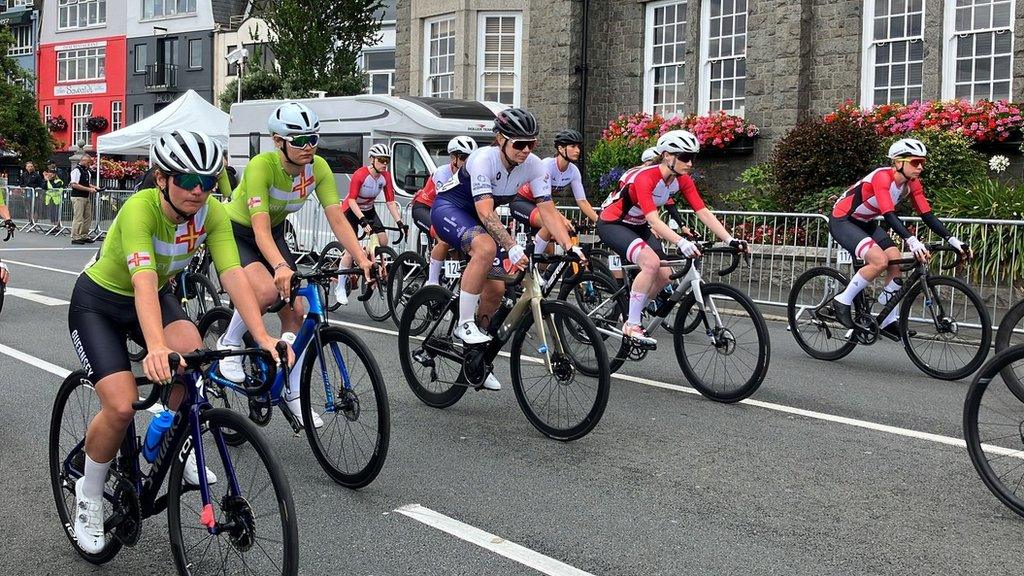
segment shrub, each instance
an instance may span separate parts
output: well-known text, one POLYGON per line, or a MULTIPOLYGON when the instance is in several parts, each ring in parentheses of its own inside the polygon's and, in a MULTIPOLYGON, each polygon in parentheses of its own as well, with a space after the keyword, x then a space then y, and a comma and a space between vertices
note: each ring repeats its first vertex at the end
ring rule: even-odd
POLYGON ((592 187, 597 187, 603 192, 610 192, 617 184, 618 178, 625 169, 639 165, 642 152, 648 147, 654 144, 654 140, 630 140, 623 138, 605 139, 601 138, 594 146, 588 158, 587 165, 587 174, 592 187))
POLYGON ((790 131, 776 146, 772 156, 772 169, 780 185, 778 200, 781 207, 787 210, 794 209, 806 194, 834 186, 848 186, 878 166, 883 158, 881 140, 871 128, 842 118, 828 122, 816 120, 802 122, 790 131))
POLYGON ((959 187, 966 183, 979 182, 986 179, 988 166, 984 156, 971 148, 972 141, 959 133, 933 129, 927 129, 887 138, 883 143, 883 149, 887 150, 890 144, 898 139, 907 137, 921 140, 928 149, 927 165, 920 179, 927 193, 934 189, 959 187))
POLYGON ((805 195, 801 201, 796 204, 795 211, 803 213, 822 214, 830 214, 835 203, 849 186, 835 186, 829 187, 817 192, 805 195))
POLYGON ((722 199, 726 204, 728 208, 747 211, 766 212, 782 211, 782 207, 778 200, 778 187, 771 163, 766 162, 749 167, 743 171, 737 179, 745 185, 723 195, 722 199))

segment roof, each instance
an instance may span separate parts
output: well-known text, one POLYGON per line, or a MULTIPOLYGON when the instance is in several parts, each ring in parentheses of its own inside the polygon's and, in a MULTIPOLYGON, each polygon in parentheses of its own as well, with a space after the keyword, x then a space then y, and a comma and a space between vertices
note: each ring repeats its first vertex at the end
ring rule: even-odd
POLYGON ((398 96, 403 100, 409 101, 427 110, 436 116, 447 119, 464 119, 494 121, 496 114, 488 107, 479 101, 453 99, 409 96, 398 96))
POLYGON ((212 10, 214 22, 223 26, 228 26, 232 16, 244 15, 248 12, 249 0, 212 0, 212 10))

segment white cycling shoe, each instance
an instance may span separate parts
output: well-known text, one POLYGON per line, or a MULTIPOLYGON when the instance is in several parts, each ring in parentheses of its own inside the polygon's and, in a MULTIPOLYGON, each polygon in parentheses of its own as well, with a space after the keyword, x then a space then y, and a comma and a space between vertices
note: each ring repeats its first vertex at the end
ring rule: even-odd
POLYGON ((454 329, 453 335, 457 338, 461 340, 466 344, 473 345, 485 343, 491 341, 491 336, 482 331, 476 324, 474 320, 462 323, 454 329))
POLYGON ((336 285, 335 290, 335 298, 338 304, 344 306, 348 306, 348 296, 346 286, 346 281, 339 279, 336 285))
MULTIPOLYGON (((300 398, 295 398, 290 400, 286 400, 289 409, 293 414, 301 425, 305 426, 302 415, 301 403, 300 398)), ((315 428, 321 428, 324 424, 322 417, 314 411, 312 414, 315 428)))
POLYGON ((75 484, 76 494, 74 529, 74 535, 79 547, 88 554, 99 554, 104 548, 106 543, 104 531, 103 506, 102 498, 98 500, 90 499, 84 496, 82 487, 84 482, 84 477, 78 479, 75 484))
POLYGON ((494 375, 493 373, 489 373, 483 384, 483 387, 488 390, 496 391, 501 390, 501 384, 494 375))
MULTIPOLYGON (((186 459, 183 475, 184 481, 189 484, 198 486, 199 482, 198 469, 195 455, 193 451, 186 459)), ((217 475, 208 468, 205 469, 207 484, 210 485, 215 484, 218 480, 217 475)))
MULTIPOLYGON (((246 379, 241 356, 231 356, 220 360, 218 365, 220 374, 229 381, 236 383, 243 383, 246 379)), ((239 350, 243 347, 225 344, 223 340, 223 334, 218 340, 216 344, 217 350, 239 350)))

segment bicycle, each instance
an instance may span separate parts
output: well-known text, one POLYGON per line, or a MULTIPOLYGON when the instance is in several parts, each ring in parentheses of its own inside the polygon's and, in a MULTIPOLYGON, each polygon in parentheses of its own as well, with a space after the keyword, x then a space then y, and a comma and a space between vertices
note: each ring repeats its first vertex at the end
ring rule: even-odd
MULTIPOLYGON (((670 275, 671 294, 662 294, 643 329, 650 335, 674 313, 671 333, 677 362, 688 381, 705 397, 723 403, 734 403, 752 395, 764 381, 770 362, 770 338, 765 320, 754 302, 743 292, 727 284, 704 281, 700 269, 704 256, 717 253, 731 255, 731 264, 716 273, 725 277, 738 267, 742 250, 731 246, 716 246, 714 241, 696 243, 702 254, 701 258, 663 261, 662 266, 683 268, 670 275)), ((565 299, 571 294, 597 326, 609 351, 611 370, 618 371, 627 360, 639 361, 656 348, 624 336, 621 327, 628 317, 628 295, 630 286, 625 277, 621 284, 602 274, 584 271, 574 282, 564 284, 559 297, 565 299)), ((637 265, 623 265, 623 270, 637 270, 637 265)))
MULTIPOLYGON (((131 547, 139 542, 143 520, 167 510, 171 554, 179 574, 224 573, 259 573, 293 575, 298 573, 298 532, 291 489, 281 466, 265 439, 251 422, 227 410, 212 407, 207 399, 204 378, 209 372, 203 366, 230 355, 259 356, 273 372, 276 361, 269 352, 253 348, 237 351, 198 351, 184 355, 170 354, 169 365, 177 367, 180 358, 188 367, 174 380, 186 390, 171 427, 165 434, 151 467, 144 473, 139 461, 143 441, 132 420, 112 465, 104 492, 106 546, 94 555, 79 548, 74 535, 75 483, 84 473, 86 428, 100 401, 84 370, 73 371, 61 384, 54 402, 49 431, 49 467, 52 490, 63 531, 80 556, 92 564, 103 564, 114 558, 124 545, 131 547), (186 459, 193 453, 199 471, 210 470, 218 477, 212 485, 204 472, 199 474, 199 486, 185 485, 183 477, 186 459), (238 440, 231 447, 224 441, 229 432, 238 440), (167 478, 167 493, 159 495, 167 478), (279 520, 268 518, 272 513, 280 516, 279 520)), ((136 383, 153 387, 146 399, 132 404, 139 411, 155 406, 159 399, 164 406, 173 386, 157 386, 140 377, 136 383)), ((269 385, 266 381, 257 384, 258 389, 269 385)), ((279 358, 286 349, 278 347, 279 358)))
MULTIPOLYGON (((321 429, 311 425, 302 426, 284 401, 284 388, 287 380, 279 373, 266 390, 256 395, 247 384, 237 384, 221 376, 217 370, 211 370, 209 381, 215 385, 210 392, 223 406, 243 415, 259 426, 267 426, 275 406, 279 407, 296 435, 304 430, 312 452, 323 469, 336 483, 353 489, 367 486, 379 474, 387 455, 390 436, 390 412, 386 386, 374 356, 358 336, 346 328, 329 325, 324 314, 321 292, 338 274, 363 273, 359 268, 340 270, 318 268, 309 273, 297 273, 293 276, 290 306, 300 296, 306 299, 309 309, 292 346, 296 358, 300 358, 303 351, 314 350, 314 354, 307 354, 302 367, 300 391, 303 423, 314 422, 313 408, 322 409, 325 421, 321 429), (314 386, 314 374, 321 379, 314 386)), ((214 346, 230 322, 232 312, 224 307, 213 309, 201 319, 199 330, 207 346, 214 346)), ((246 379, 267 379, 265 366, 256 361, 245 366, 246 379)), ((282 300, 269 311, 274 312, 285 304, 282 300)))
MULTIPOLYGON (((789 328, 799 346, 809 355, 817 359, 832 361, 845 357, 858 345, 874 345, 880 335, 893 340, 897 339, 879 329, 880 323, 899 305, 898 332, 908 356, 921 371, 936 379, 955 380, 968 376, 980 367, 988 352, 992 336, 991 321, 980 297, 966 284, 952 277, 930 274, 928 265, 912 257, 889 262, 897 264, 910 274, 898 291, 891 295, 877 316, 871 312, 875 299, 864 292, 855 298, 852 312, 856 328, 849 329, 841 325, 833 313, 831 301, 848 285, 848 278, 838 270, 827 266, 811 268, 797 278, 788 297, 787 312, 789 328), (941 351, 936 359, 933 348, 941 345, 941 351)), ((926 248, 934 254, 951 251, 955 256, 953 263, 938 268, 944 270, 958 266, 964 259, 954 248, 938 244, 930 244, 926 248)), ((862 266, 862 261, 854 260, 854 267, 862 266)))
MULTIPOLYGON (((1024 305, 1024 300, 1018 302, 1008 310, 1001 320, 995 339, 995 349, 997 353, 1019 344, 1024 344, 1024 305)), ((1022 380, 1024 376, 1024 362, 1008 364, 1000 374, 1008 386, 1014 387, 1021 392, 1021 397, 1024 398, 1024 384, 1022 380)))
POLYGON ((523 292, 515 302, 506 296, 489 323, 490 342, 478 345, 466 345, 452 334, 458 322, 458 294, 441 286, 426 286, 414 294, 403 312, 399 335, 400 360, 405 377, 414 394, 429 407, 446 408, 456 403, 469 388, 480 390, 502 348, 511 340, 509 356, 512 382, 517 401, 530 423, 543 434, 556 440, 571 441, 583 437, 597 425, 606 408, 610 386, 608 359, 603 347, 592 345, 601 337, 592 322, 578 309, 562 301, 544 300, 541 295, 540 276, 533 264, 541 262, 555 263, 576 258, 570 254, 557 256, 534 256, 529 266, 514 277, 503 277, 507 284, 523 283, 523 292), (527 356, 527 350, 534 351, 541 357, 527 356), (574 385, 578 376, 586 381, 574 385))
POLYGON ((1024 360, 1024 346, 1016 345, 1000 351, 981 368, 972 381, 965 400, 963 414, 963 429, 969 456, 975 469, 990 492, 1015 513, 1024 517, 1024 477, 1021 473, 1024 460, 1024 394, 1020 387, 1003 378, 1003 385, 999 385, 998 377, 1015 365, 1021 365, 1024 360))
MULTIPOLYGON (((6 231, 3 241, 6 242, 12 239, 15 234, 16 226, 12 220, 7 220, 2 223, 6 231)), ((6 289, 6 282, 0 282, 0 312, 2 312, 6 289)))
MULTIPOLYGON (((400 233, 394 243, 399 244, 405 239, 406 229, 386 226, 372 232, 367 242, 366 251, 377 263, 377 269, 384 272, 384 277, 375 282, 371 285, 367 285, 366 280, 361 273, 348 275, 349 287, 359 281, 361 294, 358 298, 371 318, 379 322, 386 320, 392 314, 387 299, 387 288, 381 283, 386 280, 397 258, 397 253, 389 246, 380 246, 377 233, 387 231, 396 231, 400 233)), ((339 268, 345 249, 336 239, 324 246, 317 264, 329 268, 339 268)), ((336 299, 334 290, 329 286, 324 286, 327 292, 326 301, 326 310, 335 311, 340 305, 336 299)), ((360 242, 366 235, 360 235, 360 242)))

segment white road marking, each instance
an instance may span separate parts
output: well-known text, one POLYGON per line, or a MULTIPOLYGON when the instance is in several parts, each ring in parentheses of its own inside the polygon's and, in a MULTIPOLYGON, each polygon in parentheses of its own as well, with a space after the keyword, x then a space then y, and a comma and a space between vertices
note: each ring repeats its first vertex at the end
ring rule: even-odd
POLYGON ((594 576, 594 575, 515 543, 417 504, 411 504, 397 508, 395 512, 442 531, 550 576, 594 576))
POLYGON ((58 306, 69 305, 68 301, 43 295, 36 290, 31 290, 11 287, 7 287, 6 293, 11 296, 31 301, 48 306, 58 306))
POLYGON ((81 271, 72 271, 61 269, 48 267, 24 262, 16 261, 8 259, 4 259, 3 261, 8 264, 12 264, 17 265, 60 273, 70 275, 77 276, 81 275, 81 271))
POLYGON ((68 370, 31 355, 25 353, 7 346, 0 344, 0 353, 1 353, 55 375, 61 378, 65 378, 72 372, 68 370))

